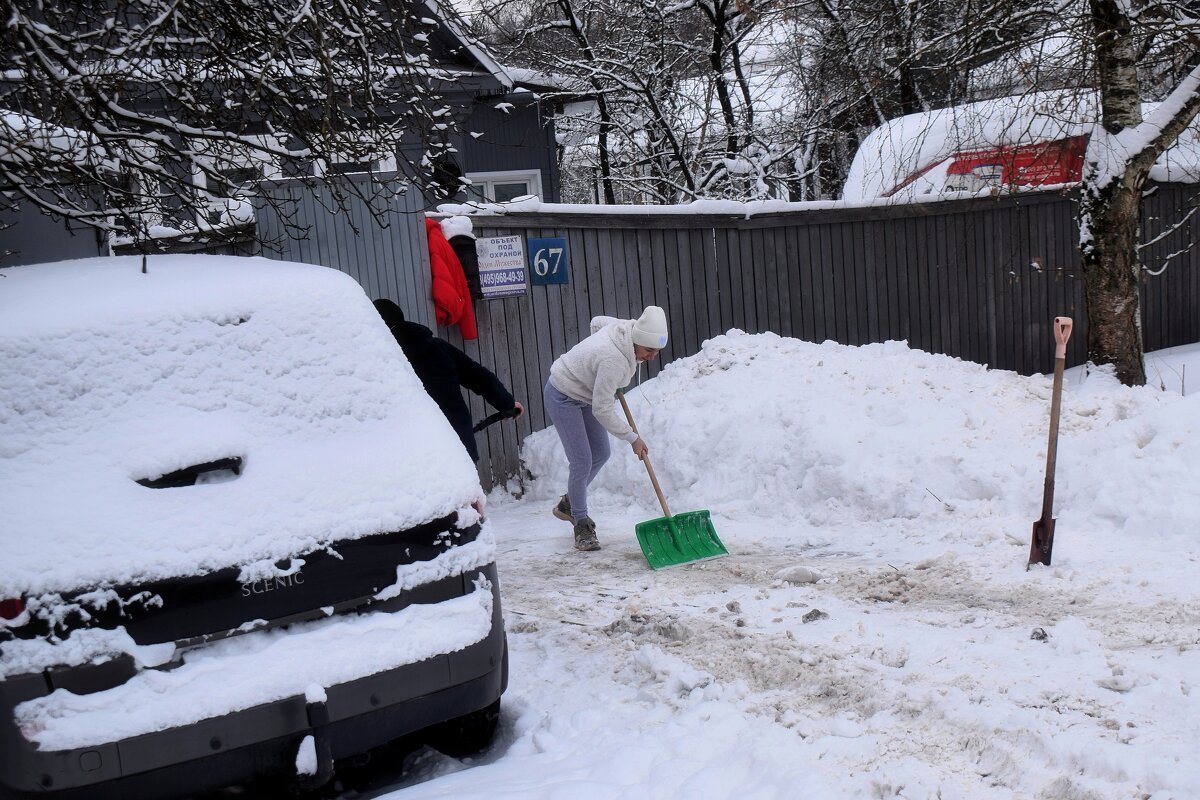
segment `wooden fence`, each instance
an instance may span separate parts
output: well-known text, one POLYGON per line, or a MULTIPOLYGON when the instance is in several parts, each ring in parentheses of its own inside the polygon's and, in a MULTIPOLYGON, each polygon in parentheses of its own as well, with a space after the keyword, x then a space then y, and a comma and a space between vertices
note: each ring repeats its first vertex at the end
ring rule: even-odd
POLYGON ((396 172, 376 175, 356 174, 331 178, 359 186, 345 189, 340 203, 327 183, 296 179, 277 181, 260 186, 260 192, 271 199, 254 203, 259 242, 263 256, 333 267, 354 277, 372 299, 387 298, 398 303, 409 319, 434 328, 435 322, 431 294, 431 282, 423 216, 424 200, 420 192, 412 188, 401 194, 393 194, 398 180, 396 172))
MULTIPOLYGON (((645 368, 643 379, 655 376, 663 363, 698 352, 703 340, 733 329, 854 345, 904 339, 911 347, 1029 374, 1053 369, 1050 320, 1064 314, 1076 318, 1067 363, 1074 365, 1085 359, 1086 323, 1078 265, 1075 199, 1069 194, 1044 192, 984 198, 853 208, 827 204, 753 215, 674 213, 512 213, 475 217, 477 237, 565 238, 569 255, 567 285, 527 286, 524 295, 476 302, 479 340, 463 342, 456 329, 437 331, 497 373, 530 412, 516 423, 497 423, 480 436, 480 478, 488 488, 518 474, 521 440, 548 425, 541 392, 553 360, 587 334, 593 315, 636 316, 646 304, 661 305, 668 315, 672 338, 660 361, 645 368)), ((334 267, 354 276, 372 298, 387 297, 399 302, 410 319, 434 327, 421 197, 415 190, 384 199, 366 185, 340 209, 328 185, 283 180, 261 187, 274 201, 256 203, 256 242, 241 230, 197 244, 186 237, 161 244, 163 249, 264 255, 334 267)), ((1200 216, 1188 217, 1198 202, 1196 185, 1160 184, 1149 187, 1144 201, 1142 302, 1144 343, 1147 351, 1200 341, 1200 256, 1191 245, 1200 239, 1200 216)), ((343 181, 394 183, 395 175, 339 177, 343 181)), ((491 412, 477 397, 470 397, 476 420, 491 412)), ((28 240, 20 249, 39 252, 28 240)))
MULTIPOLYGON (((750 216, 649 214, 521 213, 474 218, 477 237, 565 238, 569 249, 569 284, 529 287, 526 295, 477 302, 480 339, 463 344, 455 330, 441 332, 497 373, 529 410, 517 424, 496 424, 480 435, 481 477, 488 486, 518 474, 520 440, 548 425, 540 395, 552 361, 587 333, 590 318, 598 313, 631 318, 649 303, 663 306, 667 313, 673 338, 660 359, 665 363, 697 352, 704 340, 734 328, 753 333, 768 331, 816 342, 831 340, 850 345, 905 339, 911 347, 1028 374, 1053 370, 1052 317, 1072 315, 1077 324, 1068 355, 1069 365, 1085 359, 1086 324, 1077 252, 1078 230, 1072 196, 1049 193, 861 208, 822 208, 750 216)), ((1147 350, 1200 341, 1200 256, 1187 246, 1200 236, 1199 221, 1193 219, 1144 248, 1143 325, 1147 350)), ((1170 184, 1155 186, 1146 199, 1145 241, 1151 241, 1182 218, 1195 202, 1196 186, 1170 184)), ((473 409, 480 418, 489 411, 475 399, 473 409)), ((653 377, 661 367, 652 364, 644 377, 653 377)))

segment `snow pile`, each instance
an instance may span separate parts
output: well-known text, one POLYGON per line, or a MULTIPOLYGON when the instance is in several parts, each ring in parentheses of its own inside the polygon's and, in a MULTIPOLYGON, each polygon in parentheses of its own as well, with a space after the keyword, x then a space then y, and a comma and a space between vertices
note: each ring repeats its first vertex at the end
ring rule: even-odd
POLYGON ((318 761, 315 744, 315 738, 311 735, 306 735, 298 746, 295 762, 295 770, 297 775, 306 776, 316 775, 318 768, 318 761))
MULTIPOLYGON (((987 518, 1014 497, 1040 499, 1044 476, 1050 385, 1049 377, 1026 377, 912 349, 898 341, 855 348, 733 331, 705 342, 699 354, 669 363, 654 380, 628 394, 632 412, 651 449, 652 463, 674 513, 706 507, 719 519, 755 519, 825 530, 870 523, 884 537, 888 530, 946 517, 987 518), (1013 441, 1028 442, 1026 451, 1013 456, 1013 441)), ((1155 536, 1190 533, 1187 525, 1200 522, 1193 508, 1170 501, 1200 467, 1200 439, 1191 436, 1200 400, 1159 391, 1106 386, 1103 394, 1068 386, 1072 399, 1064 404, 1060 436, 1073 443, 1060 447, 1058 500, 1064 510, 1093 504, 1105 530, 1134 534, 1146 521, 1121 509, 1145 509, 1144 492, 1163 492, 1154 509, 1155 536), (1117 455, 1128 469, 1090 475, 1089 463, 1117 455)), ((621 443, 614 443, 614 458, 597 479, 588 502, 600 512, 634 502, 650 516, 661 516, 644 468, 621 443)), ((567 481, 565 459, 556 435, 549 430, 528 438, 523 456, 542 497, 558 496, 567 481)))

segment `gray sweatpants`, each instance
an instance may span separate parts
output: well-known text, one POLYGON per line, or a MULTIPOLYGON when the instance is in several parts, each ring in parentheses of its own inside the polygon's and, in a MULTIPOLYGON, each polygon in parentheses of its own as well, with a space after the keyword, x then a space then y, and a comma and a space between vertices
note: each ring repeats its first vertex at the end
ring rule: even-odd
POLYGON ((587 489, 611 454, 609 434, 595 418, 590 405, 567 396, 560 391, 548 380, 544 389, 544 404, 547 413, 553 423, 562 443, 569 464, 568 493, 572 517, 577 521, 587 515, 587 489))

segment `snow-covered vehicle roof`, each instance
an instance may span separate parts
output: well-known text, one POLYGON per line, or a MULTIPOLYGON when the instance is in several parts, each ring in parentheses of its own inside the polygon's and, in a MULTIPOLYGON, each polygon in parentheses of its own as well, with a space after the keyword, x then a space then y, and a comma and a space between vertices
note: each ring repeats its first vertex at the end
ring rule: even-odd
POLYGON ((244 573, 331 543, 405 528, 457 512, 482 495, 474 467, 443 415, 426 394, 366 295, 350 277, 333 269, 254 258, 207 256, 153 256, 144 274, 140 257, 90 259, 0 270, 0 598, 203 573, 238 565, 244 573), (143 483, 188 466, 240 457, 241 471, 233 480, 172 488, 150 488, 143 483))
MULTIPOLYGON (((909 197, 958 191, 975 191, 990 185, 1043 185, 1078 182, 1083 153, 1074 141, 1082 137, 1085 143, 1098 114, 1096 97, 1093 93, 1042 92, 1000 98, 903 116, 879 126, 863 140, 851 164, 843 191, 844 200, 857 201, 881 197, 909 197), (1000 176, 1001 163, 1011 168, 1015 160, 1028 173, 1010 181, 1010 175, 1000 176), (953 179, 955 173, 970 175, 974 168, 987 170, 981 181, 953 179), (1051 143, 1062 146, 1046 148, 1051 143)), ((1149 177, 1154 181, 1200 182, 1200 125, 1194 124, 1158 159, 1149 177)), ((1149 114, 1158 104, 1143 103, 1143 114, 1149 114)))

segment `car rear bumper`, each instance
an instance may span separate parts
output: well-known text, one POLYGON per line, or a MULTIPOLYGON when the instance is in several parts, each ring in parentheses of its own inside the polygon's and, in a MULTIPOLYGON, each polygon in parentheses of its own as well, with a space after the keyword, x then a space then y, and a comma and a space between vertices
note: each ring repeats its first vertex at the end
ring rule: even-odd
POLYGON ((326 688, 324 700, 310 701, 302 694, 187 725, 92 747, 44 752, 23 738, 12 719, 15 705, 46 692, 41 676, 25 676, 0 682, 0 798, 13 798, 146 800, 202 792, 267 776, 295 777, 297 751, 306 736, 312 736, 322 760, 346 758, 434 724, 487 707, 500 697, 507 685, 507 653, 494 563, 479 570, 490 581, 493 598, 491 631, 486 637, 462 649, 326 688))

